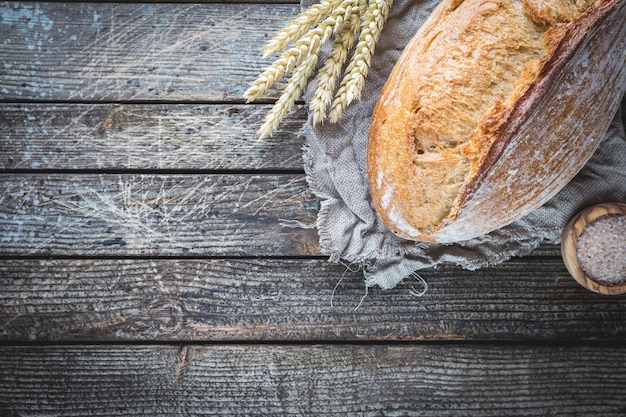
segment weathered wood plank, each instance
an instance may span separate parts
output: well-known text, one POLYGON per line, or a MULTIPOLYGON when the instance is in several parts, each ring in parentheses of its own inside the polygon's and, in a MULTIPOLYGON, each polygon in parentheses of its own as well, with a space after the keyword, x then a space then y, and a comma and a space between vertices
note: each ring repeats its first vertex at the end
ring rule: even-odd
MULTIPOLYGON (((301 4, 296 0, 247 0, 243 1, 239 0, 133 0, 133 3, 175 3, 180 4, 191 3, 195 4, 202 3, 239 3, 246 2, 244 3, 277 4, 301 4)), ((85 1, 83 0, 47 0, 47 2, 54 3, 80 3, 85 1)), ((111 3, 111 0, 90 0, 91 3, 111 3)))
POLYGON ((389 292, 372 287, 358 309, 364 290, 362 273, 318 259, 193 260, 153 259, 113 260, 0 260, 0 338, 3 342, 142 341, 306 340, 310 341, 375 340, 626 340, 626 308, 623 297, 602 297, 583 289, 568 274, 560 259, 510 261, 499 267, 470 272, 451 267, 422 271, 431 289, 420 299, 410 294, 411 286, 421 289, 416 281, 409 280, 389 292))
POLYGON ((77 176, 65 175, 4 174, 0 179, 0 254, 23 255, 41 254, 58 255, 170 255, 310 255, 320 253, 316 230, 284 227, 282 219, 314 223, 317 210, 317 201, 309 194, 303 175, 83 175, 77 176))
POLYGON ((57 104, 0 104, 0 169, 60 169, 64 170, 97 169, 166 169, 170 170, 201 169, 229 170, 302 169, 302 150, 303 140, 297 133, 306 118, 306 110, 300 107, 293 117, 289 117, 273 138, 260 141, 255 134, 269 109, 268 105, 217 105, 57 104))
MULTIPOLYGON (((4 2, 0 5, 0 100, 150 100, 205 101, 242 100, 242 93, 272 59, 261 59, 261 48, 267 39, 299 13, 300 7, 294 4, 154 4, 132 3, 54 3, 4 2)), ((277 93, 272 91, 267 97, 275 97, 277 93)))
MULTIPOLYGON (((72 256, 104 255, 109 256, 145 255, 150 256, 304 256, 321 254, 316 229, 284 226, 294 221, 311 226, 316 220, 319 201, 311 195, 303 175, 283 174, 216 174, 198 175, 192 174, 162 175, 140 174, 1 174, 0 182, 0 255, 25 256, 29 255, 72 256)), ((536 253, 545 256, 558 254, 556 247, 546 246, 536 253)))
POLYGON ((623 416, 626 410, 623 399, 626 394, 626 350, 620 348, 585 346, 481 346, 428 344, 409 346, 285 346, 263 345, 153 346, 82 346, 0 347, 2 356, 0 402, 5 415, 101 416, 166 415, 264 415, 429 416, 623 416))

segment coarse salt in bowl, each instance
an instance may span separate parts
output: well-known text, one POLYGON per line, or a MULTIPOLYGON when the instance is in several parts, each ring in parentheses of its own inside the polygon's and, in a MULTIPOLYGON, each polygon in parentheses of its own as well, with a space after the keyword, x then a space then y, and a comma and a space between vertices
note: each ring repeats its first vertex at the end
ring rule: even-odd
POLYGON ((618 203, 604 203, 587 208, 572 218, 566 227, 562 237, 561 250, 564 262, 571 275, 584 287, 599 294, 610 295, 620 294, 626 292, 626 204, 618 203))

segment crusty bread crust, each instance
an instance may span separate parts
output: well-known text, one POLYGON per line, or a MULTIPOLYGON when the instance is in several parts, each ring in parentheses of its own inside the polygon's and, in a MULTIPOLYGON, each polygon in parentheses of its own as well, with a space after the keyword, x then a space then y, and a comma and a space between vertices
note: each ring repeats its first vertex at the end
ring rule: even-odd
POLYGON ((608 126, 626 88, 626 0, 599 0, 591 6, 588 0, 443 0, 406 48, 384 87, 372 117, 368 149, 368 171, 372 200, 379 215, 390 230, 405 238, 424 241, 450 242, 466 240, 504 226, 544 203, 570 181, 592 155, 608 126))

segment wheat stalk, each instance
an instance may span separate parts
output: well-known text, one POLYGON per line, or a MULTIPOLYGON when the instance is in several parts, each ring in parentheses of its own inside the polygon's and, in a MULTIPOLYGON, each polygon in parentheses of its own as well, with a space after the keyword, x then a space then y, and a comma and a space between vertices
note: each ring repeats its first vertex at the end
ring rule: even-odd
POLYGON ((327 109, 332 101, 337 78, 338 78, 344 65, 347 60, 349 51, 353 46, 356 34, 360 28, 360 18, 359 9, 355 7, 351 12, 349 19, 345 21, 343 26, 339 32, 331 47, 331 51, 324 64, 317 74, 317 85, 310 103, 310 110, 313 114, 313 123, 321 123, 326 119, 327 109))
POLYGON ((293 107, 297 98, 299 97, 318 61, 318 54, 311 54, 306 59, 295 71, 292 78, 290 79, 284 92, 267 115, 263 124, 258 132, 259 138, 264 138, 272 135, 282 120, 293 107))
MULTIPOLYGON (((321 47, 342 25, 344 20, 345 10, 340 4, 333 9, 331 14, 324 19, 316 28, 311 30, 304 36, 296 42, 294 46, 283 53, 281 57, 262 73, 248 90, 243 94, 249 102, 255 100, 275 83, 281 80, 284 76, 292 71, 296 66, 300 65, 307 56, 311 54, 319 55, 321 47)), ((355 0, 344 0, 340 3, 350 3, 355 0)))
POLYGON ((321 0, 319 4, 313 5, 307 9, 285 27, 278 32, 273 39, 268 42, 262 49, 264 58, 274 53, 282 50, 286 48, 288 44, 297 40, 312 27, 318 23, 322 19, 328 16, 332 11, 333 1, 325 0, 321 0))
POLYGON ((355 99, 360 99, 364 80, 368 73, 369 67, 376 43, 379 37, 391 6, 392 0, 370 0, 368 9, 365 13, 363 20, 361 33, 356 48, 355 52, 345 72, 344 77, 332 103, 331 110, 329 115, 331 123, 335 123, 341 116, 345 108, 355 99))
POLYGON ((320 0, 319 4, 311 6, 294 19, 262 48, 265 56, 284 50, 281 56, 256 79, 244 94, 248 102, 254 101, 275 84, 287 75, 293 73, 280 97, 268 114, 264 123, 258 133, 261 138, 271 136, 282 120, 289 112, 307 84, 317 64, 322 46, 334 37, 329 54, 317 75, 317 85, 310 104, 314 123, 323 122, 327 117, 327 110, 330 105, 330 122, 336 122, 346 107, 354 100, 359 98, 369 67, 374 48, 386 19, 393 0, 320 0), (345 71, 341 84, 333 98, 336 82, 354 46, 356 35, 360 32, 359 39, 351 59, 345 71))

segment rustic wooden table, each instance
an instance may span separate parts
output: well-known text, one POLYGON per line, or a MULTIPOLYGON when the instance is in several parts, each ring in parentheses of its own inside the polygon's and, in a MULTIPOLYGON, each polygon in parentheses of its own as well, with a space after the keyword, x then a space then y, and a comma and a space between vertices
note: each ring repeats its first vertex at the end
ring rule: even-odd
POLYGON ((240 4, 227 1, 198 3, 2 2, 0 16, 0 416, 256 415, 437 416, 493 415, 626 416, 626 305, 624 296, 606 297, 587 292, 568 276, 556 246, 543 246, 528 257, 514 259, 498 267, 471 272, 452 267, 422 271, 431 288, 421 299, 410 295, 411 281, 385 292, 373 287, 356 311, 365 289, 362 274, 321 257, 316 231, 281 227, 281 218, 313 223, 318 201, 308 192, 301 161, 302 140, 296 133, 307 114, 302 107, 289 117, 274 138, 259 142, 254 135, 277 92, 259 104, 245 105, 240 95, 269 61, 258 58, 265 40, 300 11, 297 2, 248 1, 240 4))

